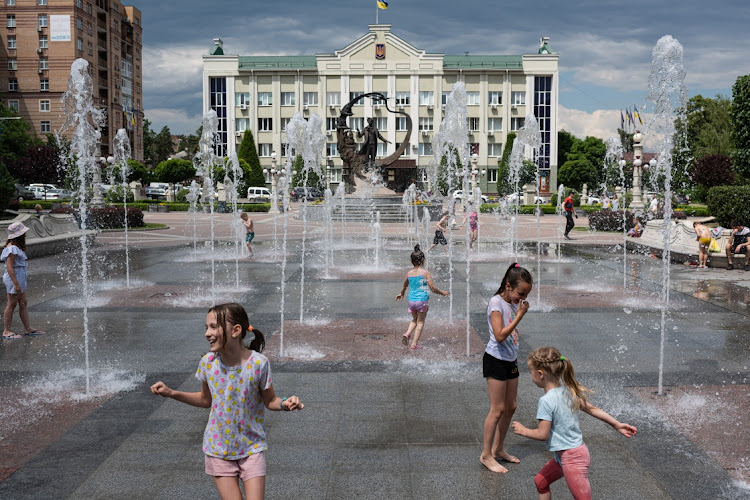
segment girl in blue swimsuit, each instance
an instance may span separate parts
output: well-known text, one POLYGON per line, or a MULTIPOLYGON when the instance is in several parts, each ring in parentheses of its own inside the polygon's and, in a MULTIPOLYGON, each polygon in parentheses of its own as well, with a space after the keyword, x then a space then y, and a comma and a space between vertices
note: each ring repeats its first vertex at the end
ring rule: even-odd
POLYGON ((411 261, 414 267, 407 274, 400 293, 396 297, 396 301, 401 301, 408 286, 409 288, 408 302, 409 306, 408 310, 413 315, 407 331, 402 338, 402 344, 407 345, 411 342, 410 350, 423 349, 417 344, 421 334, 429 307, 428 303, 429 299, 428 289, 447 297, 449 292, 440 290, 434 285, 430 272, 424 269, 425 255, 417 244, 411 256, 411 261), (412 332, 415 336, 411 340, 412 332))

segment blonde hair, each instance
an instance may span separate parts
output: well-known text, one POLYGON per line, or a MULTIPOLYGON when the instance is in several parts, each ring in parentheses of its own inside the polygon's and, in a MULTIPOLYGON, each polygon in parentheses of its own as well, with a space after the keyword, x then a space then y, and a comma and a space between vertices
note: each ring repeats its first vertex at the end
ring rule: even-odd
POLYGON ((541 347, 534 350, 528 357, 528 362, 532 369, 537 370, 541 370, 555 379, 561 380, 570 393, 576 409, 580 409, 588 405, 587 396, 593 392, 578 382, 575 377, 573 365, 569 359, 561 355, 560 351, 553 347, 541 347))

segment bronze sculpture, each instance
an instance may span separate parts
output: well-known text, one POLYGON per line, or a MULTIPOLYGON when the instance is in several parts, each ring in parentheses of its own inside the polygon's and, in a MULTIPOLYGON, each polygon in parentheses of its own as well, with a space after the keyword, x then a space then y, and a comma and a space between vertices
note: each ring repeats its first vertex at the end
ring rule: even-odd
POLYGON ((347 193, 352 193, 355 189, 355 176, 361 179, 365 179, 365 173, 373 168, 385 167, 392 164, 401 156, 408 146, 412 129, 412 119, 405 111, 391 110, 388 106, 386 96, 375 91, 358 96, 342 107, 340 115, 336 122, 337 136, 337 145, 343 164, 347 193), (400 114, 406 116, 407 132, 405 139, 393 154, 380 160, 375 159, 377 148, 377 140, 380 139, 386 142, 372 122, 372 118, 368 118, 368 125, 363 132, 358 131, 359 137, 366 136, 365 142, 359 153, 352 130, 347 126, 347 118, 353 115, 352 106, 361 100, 368 97, 380 100, 389 112, 400 114))

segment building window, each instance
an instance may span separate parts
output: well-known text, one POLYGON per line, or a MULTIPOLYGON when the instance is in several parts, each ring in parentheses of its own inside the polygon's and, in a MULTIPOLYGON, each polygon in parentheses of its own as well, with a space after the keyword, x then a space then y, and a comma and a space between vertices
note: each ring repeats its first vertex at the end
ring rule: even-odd
POLYGON ((488 143, 488 156, 493 157, 501 157, 502 155, 502 144, 500 143, 488 143))
POLYGON ((16 37, 15 35, 8 35, 7 40, 7 48, 10 49, 16 49, 17 46, 16 37))
POLYGON ((478 157, 479 153, 479 143, 469 143, 469 154, 472 156, 477 155, 478 157))
POLYGON ((339 155, 337 145, 337 143, 326 143, 326 156, 329 157, 338 157, 339 155))
POLYGON ((304 92, 303 95, 303 105, 310 106, 317 106, 318 104, 318 93, 316 92, 304 92))
POLYGON ((13 70, 13 71, 17 70, 17 59, 13 58, 9 58, 8 61, 8 70, 13 70))
POLYGON ((19 110, 19 101, 17 100, 9 100, 8 103, 8 108, 13 111, 18 112, 19 110))
POLYGON ((40 124, 40 132, 43 133, 51 133, 51 126, 50 121, 41 121, 40 124))
POLYGON ((387 130, 387 117, 375 117, 374 119, 374 123, 377 129, 382 132, 387 130))
POLYGON ((12 92, 17 91, 18 91, 18 80, 16 79, 9 79, 9 88, 8 90, 12 92))
POLYGON ((114 11, 119 13, 119 5, 117 3, 113 3, 113 9, 114 11))
POLYGON ((216 112, 218 120, 216 140, 214 148, 215 154, 221 157, 226 156, 228 139, 227 129, 228 125, 227 120, 227 110, 226 95, 227 91, 226 82, 226 78, 220 77, 209 77, 209 98, 210 108, 216 112))
POLYGON ((526 92, 524 91, 513 91, 515 92, 511 92, 511 105, 518 106, 526 105, 525 104, 525 98, 526 92))
POLYGON ((258 92, 258 106, 272 106, 272 93, 270 92, 258 92))
POLYGON ((431 117, 420 117, 419 120, 419 124, 418 126, 420 131, 432 131, 433 129, 433 118, 431 117))
POLYGON ((47 0, 38 0, 38 5, 42 6, 46 6, 47 4, 47 0))
POLYGON ((545 77, 535 77, 534 100, 534 114, 537 118, 538 123, 542 140, 542 144, 537 153, 537 163, 540 169, 547 170, 541 173, 540 188, 543 191, 548 192, 550 187, 548 184, 549 178, 549 170, 551 167, 550 157, 551 141, 551 115, 552 77, 547 76, 545 77))
POLYGON ((83 39, 80 37, 78 37, 77 40, 77 50, 79 51, 83 51, 83 39))
POLYGON ((236 103, 235 103, 237 107, 241 107, 244 106, 246 107, 250 105, 250 94, 241 92, 235 94, 236 103))
POLYGON ((341 102, 341 94, 337 92, 327 92, 326 97, 326 99, 327 105, 332 106, 340 106, 341 102))
POLYGON ((432 143, 426 142, 427 143, 420 142, 419 145, 419 156, 430 156, 433 154, 432 149, 432 143))
MULTIPOLYGON (((92 56, 93 54, 93 45, 91 41, 88 41, 87 44, 87 51, 88 55, 92 56)), ((92 67, 90 66, 89 66, 90 68, 92 67)))
MULTIPOLYGON (((350 102, 355 99, 363 95, 365 93, 363 92, 350 92, 349 95, 350 102)), ((364 105, 364 100, 360 100, 354 105, 356 106, 360 106, 364 105)))
POLYGON ((447 100, 450 93, 450 92, 443 91, 442 93, 441 100, 441 105, 444 106, 447 104, 447 100))
POLYGON ((15 28, 16 26, 16 20, 15 15, 7 15, 6 20, 6 26, 9 28, 15 28))
POLYGON ((46 14, 39 14, 38 17, 38 26, 42 27, 46 27, 48 22, 48 18, 46 14))
POLYGON ((410 92, 396 92, 396 105, 401 106, 405 106, 410 105, 410 99, 411 95, 410 92))
POLYGON ((490 91, 488 94, 488 104, 491 105, 502 105, 502 92, 500 91, 490 91))
POLYGON ((257 146, 259 146, 258 152, 260 157, 271 157, 273 150, 273 145, 269 143, 261 143, 257 146))
POLYGON ((47 35, 41 35, 39 38, 39 48, 46 49, 48 48, 48 39, 47 35))
POLYGON ((8 6, 15 6, 15 0, 6 0, 5 5, 8 6))
POLYGON ((48 100, 40 100, 39 102, 39 106, 40 112, 49 112, 50 110, 50 101, 48 100))
POLYGON ((86 11, 88 14, 92 14, 92 4, 89 2, 87 2, 86 7, 86 11))
MULTIPOLYGON (((280 126, 281 125, 280 131, 282 132, 286 132, 286 130, 291 120, 291 118, 281 118, 280 126)), ((282 150, 282 156, 285 156, 285 154, 282 150)))
POLYGON ((406 131, 407 129, 407 121, 405 117, 396 117, 396 131, 406 131))
POLYGON ((467 96, 467 105, 479 105, 480 103, 480 96, 478 91, 468 91, 466 92, 467 96))
POLYGON ((469 117, 468 120, 468 130, 471 132, 478 131, 479 129, 480 122, 480 118, 476 117, 469 117))
POLYGON ((76 28, 79 30, 83 30, 83 23, 82 18, 78 17, 76 19, 76 28))
POLYGON ((419 91, 419 105, 430 106, 434 105, 434 92, 430 91, 419 91))
POLYGON ((240 119, 236 119, 236 125, 235 127, 236 131, 244 132, 245 131, 249 128, 249 124, 250 122, 249 118, 238 118, 240 119))
POLYGON ((364 129, 364 118, 362 117, 358 117, 350 116, 349 119, 349 128, 352 130, 360 130, 364 129))
POLYGON ((488 169, 487 172, 487 182, 492 183, 497 183, 498 170, 496 169, 488 169))
MULTIPOLYGON (((402 156, 409 156, 409 145, 407 142, 406 145, 401 155, 402 156)), ((395 146, 396 150, 397 150, 401 147, 402 143, 396 143, 395 146)))
POLYGON ((326 118, 326 131, 335 131, 336 129, 336 124, 337 118, 332 118, 328 117, 330 118, 326 118))
POLYGON ((387 156, 387 144, 382 142, 377 142, 376 156, 381 157, 387 156))
POLYGON ((294 106, 295 104, 295 93, 293 92, 281 92, 281 106, 294 106))
POLYGON ((498 132, 502 131, 502 125, 503 119, 501 118, 488 118, 488 131, 491 132, 498 132))
POLYGON ((39 69, 43 70, 47 70, 49 69, 49 65, 48 58, 44 57, 43 57, 39 59, 39 69))
POLYGON ((40 91, 49 91, 49 79, 41 79, 40 82, 40 91))
POLYGON ((331 182, 334 183, 341 183, 342 181, 342 169, 333 168, 332 170, 331 168, 331 182))
MULTIPOLYGON (((386 105, 386 101, 379 97, 373 97, 372 99, 373 105, 386 105)), ((383 92, 380 92, 385 98, 387 101, 387 93, 383 92)))
POLYGON ((511 118, 511 126, 510 131, 515 132, 519 130, 524 127, 525 118, 511 118))
POLYGON ((258 118, 258 129, 259 133, 264 131, 269 132, 273 130, 273 119, 271 118, 258 118))
POLYGON ((78 8, 82 8, 82 0, 76 0, 76 7, 78 8))

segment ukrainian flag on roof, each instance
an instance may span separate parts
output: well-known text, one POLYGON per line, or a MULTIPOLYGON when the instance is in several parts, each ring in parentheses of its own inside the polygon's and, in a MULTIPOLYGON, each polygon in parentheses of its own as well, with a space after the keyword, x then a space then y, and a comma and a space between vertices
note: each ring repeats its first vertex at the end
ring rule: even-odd
POLYGON ((387 10, 388 6, 388 4, 386 1, 382 0, 377 0, 377 4, 378 8, 383 10, 387 10))

